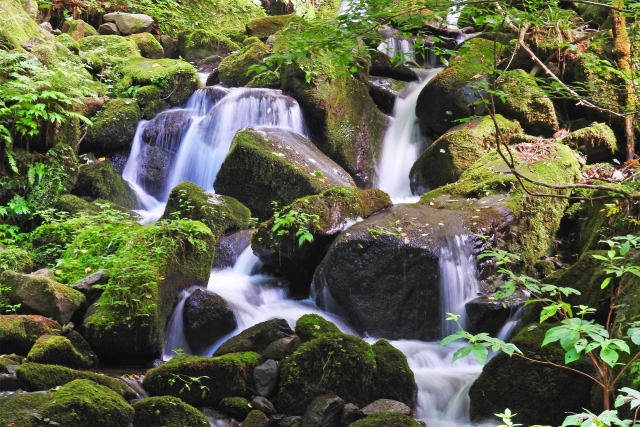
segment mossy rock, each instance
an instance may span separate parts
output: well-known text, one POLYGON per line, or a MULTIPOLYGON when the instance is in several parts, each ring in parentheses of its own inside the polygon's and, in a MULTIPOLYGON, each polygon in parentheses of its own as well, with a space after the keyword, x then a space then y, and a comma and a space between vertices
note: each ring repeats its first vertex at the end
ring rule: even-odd
POLYGON ((78 40, 78 45, 81 57, 92 66, 93 71, 99 71, 104 67, 116 65, 132 57, 140 57, 140 51, 136 44, 128 38, 116 35, 96 35, 94 36, 84 37, 78 40))
POLYGON ((128 208, 135 208, 137 201, 136 195, 123 178, 113 170, 113 166, 110 160, 106 160, 86 165, 80 169, 77 183, 72 192, 74 194, 92 200, 101 199, 110 201, 120 206, 128 208))
POLYGON ((0 273, 4 270, 10 270, 22 273, 30 273, 34 267, 34 262, 30 253, 23 249, 14 246, 4 247, 0 246, 0 273))
POLYGON ((376 378, 375 382, 376 398, 391 399, 406 403, 410 407, 415 405, 417 394, 417 386, 415 380, 414 374, 409 366, 405 355, 399 350, 394 347, 386 340, 379 340, 371 346, 375 356, 376 364, 376 378))
POLYGON ((39 411, 42 416, 65 426, 72 427, 85 427, 90 425, 97 427, 129 427, 134 417, 134 410, 122 397, 110 389, 87 379, 78 379, 64 385, 54 392, 52 397, 39 411))
POLYGON ((456 120, 475 115, 481 112, 483 105, 478 106, 473 104, 480 99, 473 86, 480 79, 485 78, 483 73, 493 62, 495 55, 501 48, 500 44, 496 46, 493 41, 476 37, 464 43, 459 49, 457 55, 450 60, 448 67, 432 79, 420 93, 416 107, 416 114, 424 131, 430 136, 437 137, 443 134, 454 125, 456 120))
POLYGON ((79 46, 77 42, 77 40, 73 39, 69 34, 65 33, 64 33, 56 36, 55 35, 55 40, 67 48, 71 52, 75 54, 79 54, 79 46))
POLYGON ((47 334, 59 334, 62 328, 60 324, 54 320, 38 315, 0 315, 0 347, 5 354, 14 353, 22 355, 26 355, 40 336, 47 334))
POLYGON ((160 221, 150 226, 142 226, 127 219, 124 213, 116 222, 86 225, 67 248, 58 266, 60 280, 72 283, 86 276, 88 267, 92 272, 104 267, 109 273, 109 280, 99 299, 88 309, 82 324, 83 334, 102 361, 125 359, 132 362, 144 362, 158 354, 167 321, 173 308, 174 300, 183 289, 197 284, 204 285, 209 277, 215 249, 215 237, 203 223, 188 220, 160 221))
POLYGON ((392 205, 391 200, 387 194, 378 189, 361 190, 355 187, 333 187, 320 194, 301 198, 278 210, 279 218, 285 218, 292 212, 296 212, 299 218, 308 217, 307 225, 299 221, 288 227, 281 227, 276 235, 272 230, 278 220, 272 218, 260 224, 252 237, 252 248, 264 264, 275 268, 292 282, 291 290, 296 295, 306 295, 315 269, 322 259, 334 237, 344 229, 345 225, 360 218, 366 218, 379 211, 392 205), (305 225, 313 237, 313 241, 300 244, 298 232, 305 225))
POLYGON ((44 364, 54 364, 66 366, 72 368, 89 368, 94 367, 97 363, 97 359, 94 353, 83 354, 73 345, 69 339, 63 336, 49 335, 42 335, 34 344, 27 356, 26 361, 44 364))
POLYGON ((97 30, 92 26, 84 21, 80 19, 73 19, 71 20, 66 20, 62 27, 62 32, 70 35, 73 40, 78 40, 84 37, 93 36, 97 36, 98 34, 97 30))
POLYGON ((70 214, 71 216, 81 214, 96 215, 103 209, 94 202, 89 202, 73 194, 63 194, 58 200, 54 206, 55 209, 70 214))
MULTIPOLYGON (((471 421, 494 419, 494 414, 501 412, 506 406, 519 415, 518 420, 526 425, 540 424, 560 425, 568 412, 581 412, 582 408, 589 407, 592 383, 587 377, 568 370, 529 361, 515 356, 510 357, 503 353, 494 357, 485 365, 481 374, 469 389, 471 421)), ((539 360, 545 360, 564 365, 564 352, 557 342, 540 348, 548 326, 533 324, 523 329, 512 341, 528 357, 539 360)), ((585 360, 573 363, 572 368, 588 372, 588 364, 585 360)))
POLYGON ((71 61, 73 57, 72 52, 63 44, 54 39, 55 40, 49 40, 39 44, 31 49, 31 53, 45 66, 54 66, 59 61, 71 61))
POLYGON ((159 59, 164 57, 164 50, 162 46, 158 41, 152 34, 147 32, 142 33, 134 34, 128 36, 138 47, 143 57, 151 59, 159 59))
POLYGON ((352 402, 360 406, 367 404, 372 400, 375 386, 376 365, 375 356, 371 346, 358 337, 343 334, 322 336, 304 343, 291 355, 284 359, 281 365, 280 381, 275 404, 281 410, 288 414, 304 414, 305 409, 316 396, 324 394, 334 394, 342 397, 345 401, 352 402))
POLYGON ((195 69, 191 64, 183 61, 171 59, 130 58, 119 65, 114 71, 117 76, 122 76, 116 84, 116 89, 123 91, 134 85, 141 86, 154 85, 161 89, 161 96, 169 105, 174 106, 184 105, 193 92, 201 85, 195 69))
POLYGON ((22 6, 20 0, 0 0, 0 14, 3 18, 0 28, 0 47, 7 50, 16 49, 22 49, 22 45, 32 39, 45 40, 51 36, 39 27, 35 20, 28 14, 22 6))
POLYGON ((205 58, 213 55, 226 56, 232 52, 238 50, 240 46, 225 36, 211 31, 198 29, 181 32, 178 37, 178 41, 177 54, 186 60, 194 63, 205 58))
POLYGON ((280 87, 280 76, 278 72, 269 70, 259 74, 252 78, 245 86, 249 88, 271 88, 275 89, 280 87))
POLYGON ((233 353, 215 357, 204 357, 183 355, 175 357, 159 367, 150 369, 146 374, 143 382, 144 388, 153 395, 171 395, 179 397, 186 402, 193 405, 216 405, 222 398, 230 396, 251 397, 253 388, 253 369, 261 362, 261 356, 254 352, 245 352, 243 353, 233 353), (189 377, 200 377, 198 381, 189 380, 189 377), (189 389, 185 389, 185 383, 189 383, 189 389))
POLYGON ((200 221, 209 227, 213 234, 217 238, 230 231, 248 227, 251 214, 248 208, 233 197, 215 194, 208 194, 195 184, 188 182, 183 182, 172 189, 169 195, 163 218, 176 218, 200 221))
POLYGON ((20 365, 15 371, 22 387, 26 390, 31 391, 46 390, 61 386, 77 379, 87 379, 109 388, 126 399, 130 399, 136 396, 136 392, 133 390, 122 380, 105 375, 89 371, 76 370, 62 366, 27 362, 20 365))
POLYGON ((244 47, 228 56, 223 59, 218 68, 220 81, 223 84, 230 87, 243 86, 251 81, 252 77, 247 75, 247 71, 251 65, 257 65, 269 54, 270 50, 269 46, 259 41, 258 41, 244 47))
MULTIPOLYGON (((562 198, 530 196, 524 191, 497 152, 493 150, 479 159, 461 175, 457 181, 424 194, 419 203, 439 207, 445 207, 449 204, 455 204, 459 198, 481 198, 489 196, 497 197, 497 208, 507 208, 511 218, 507 220, 512 233, 504 240, 507 250, 520 255, 524 267, 530 271, 538 258, 547 254, 555 240, 555 235, 568 204, 566 200, 562 198)), ((543 183, 564 185, 575 182, 579 175, 580 166, 575 154, 569 147, 558 144, 541 141, 535 147, 530 144, 514 145, 510 148, 516 162, 516 170, 525 175, 543 183), (530 149, 535 149, 536 154, 532 156, 530 149)), ((535 192, 547 192, 545 188, 529 185, 528 190, 535 192)))
POLYGON ((423 425, 411 417, 397 412, 388 411, 386 412, 375 413, 349 424, 349 427, 418 427, 423 425))
POLYGON ((316 314, 307 314, 302 316, 296 321, 295 330, 296 335, 306 342, 323 336, 329 335, 342 334, 342 331, 333 323, 316 314))
POLYGON ((592 163, 604 162, 612 160, 615 155, 621 152, 615 133, 609 126, 603 123, 594 123, 587 127, 569 133, 561 142, 572 148, 577 150, 586 155, 587 163, 594 164, 592 163))
MULTIPOLYGON (((451 129, 431 144, 420 156, 410 170, 411 188, 414 193, 422 193, 456 181, 464 171, 472 165, 484 154, 496 145, 496 130, 495 125, 491 117, 485 116, 460 125, 451 129)), ((495 117, 502 135, 506 138, 513 134, 522 133, 522 128, 518 122, 509 120, 498 114, 495 117)))
POLYGON ((134 424, 137 427, 155 427, 159 426, 170 427, 208 427, 209 423, 207 419, 202 413, 192 406, 173 396, 157 396, 136 401, 133 405, 135 411, 134 424))
POLYGON ((290 337, 293 333, 286 320, 275 318, 254 325, 237 334, 221 344, 214 354, 214 356, 219 356, 234 353, 248 352, 249 351, 261 354, 271 343, 281 338, 290 337))
POLYGON ((235 134, 231 147, 216 177, 214 184, 216 192, 235 197, 247 206, 255 217, 265 219, 272 215, 272 201, 276 201, 281 205, 288 204, 301 197, 319 193, 331 187, 354 185, 353 181, 349 175, 304 137, 289 130, 273 128, 246 128, 235 134))
POLYGON ((240 421, 244 420, 252 409, 251 405, 248 400, 243 397, 224 397, 218 404, 218 409, 227 414, 240 421))
POLYGON ((156 114, 169 108, 169 104, 163 99, 162 91, 158 86, 152 85, 147 85, 138 89, 136 95, 136 99, 142 110, 144 119, 149 120, 153 119, 156 114))
POLYGON ((269 422, 269 417, 260 410, 251 410, 247 416, 244 420, 242 424, 243 427, 264 427, 268 426, 269 422))
POLYGON ((300 20, 301 18, 293 14, 288 14, 286 15, 268 16, 254 19, 248 22, 246 26, 247 33, 260 39, 265 39, 271 35, 281 31, 291 20, 295 19, 300 20))
POLYGON ((518 120, 526 132, 536 135, 550 136, 559 129, 559 125, 554 106, 552 101, 530 76, 524 70, 518 69, 509 74, 504 74, 497 80, 498 90, 504 91, 505 95, 504 103, 500 99, 495 103, 497 111, 508 117, 518 120))
POLYGON ((34 416, 34 412, 40 415, 38 410, 47 403, 50 399, 49 393, 39 392, 41 393, 16 393, 5 398, 0 406, 0 425, 6 426, 25 427, 41 427, 41 423, 39 417, 34 416))
POLYGON ((82 293, 48 278, 22 274, 11 271, 5 271, 0 274, 0 283, 10 288, 6 293, 7 298, 14 304, 20 304, 20 310, 25 313, 38 314, 49 317, 63 324, 68 322, 76 311, 85 303, 86 299, 82 293))
POLYGON ((83 151, 90 151, 94 153, 109 153, 130 147, 138 122, 142 119, 142 114, 138 105, 134 100, 126 98, 116 98, 105 103, 103 109, 97 113, 93 125, 88 128, 86 138, 82 147, 83 151))

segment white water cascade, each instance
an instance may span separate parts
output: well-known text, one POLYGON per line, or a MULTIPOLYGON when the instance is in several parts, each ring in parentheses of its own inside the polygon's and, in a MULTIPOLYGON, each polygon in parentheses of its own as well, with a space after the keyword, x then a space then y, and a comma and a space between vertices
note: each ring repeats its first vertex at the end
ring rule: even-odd
POLYGON ((139 212, 143 218, 143 223, 156 219, 162 214, 169 191, 180 182, 190 181, 198 185, 206 191, 213 192, 213 182, 230 147, 232 139, 237 131, 248 126, 273 126, 294 131, 303 135, 307 134, 301 109, 296 101, 279 90, 265 89, 208 87, 197 91, 192 95, 184 109, 172 109, 161 113, 152 121, 141 121, 136 131, 130 155, 122 174, 124 178, 135 192, 142 207, 139 212), (157 149, 153 153, 157 158, 157 150, 162 148, 168 157, 166 165, 158 165, 156 169, 166 169, 170 171, 161 183, 155 179, 143 178, 143 167, 147 167, 153 156, 145 154, 152 149, 157 149), (160 187, 159 191, 152 192, 150 187, 160 187), (153 132, 148 131, 153 122, 153 132))
POLYGON ((380 161, 378 175, 376 179, 376 186, 390 195, 394 203, 415 201, 410 188, 409 171, 421 153, 422 141, 417 117, 415 111, 418 98, 422 90, 432 78, 436 76, 441 68, 427 70, 421 81, 409 83, 409 94, 404 98, 398 97, 395 102, 392 120, 384 138, 382 155, 380 161))

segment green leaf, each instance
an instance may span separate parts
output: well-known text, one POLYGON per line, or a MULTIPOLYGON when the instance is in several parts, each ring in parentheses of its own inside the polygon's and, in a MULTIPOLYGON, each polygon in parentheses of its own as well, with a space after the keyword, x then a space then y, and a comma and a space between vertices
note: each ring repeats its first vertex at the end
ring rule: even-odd
POLYGON ((457 360, 465 357, 468 356, 472 349, 472 346, 467 346, 459 349, 455 352, 454 353, 452 357, 452 362, 454 362, 457 360))
POLYGON ((574 348, 571 349, 565 353, 565 364, 569 364, 579 359, 580 357, 579 352, 574 348))
POLYGON ((464 331, 457 331, 459 332, 455 332, 455 333, 443 338, 440 343, 441 346, 443 346, 462 338, 464 338, 465 334, 464 331))
POLYGON ((613 367, 617 361, 619 357, 618 352, 613 349, 609 347, 602 347, 602 348, 599 355, 602 360, 610 366, 613 367))
POLYGON ((479 343, 475 344, 471 347, 471 353, 472 355, 479 363, 484 364, 488 356, 488 349, 483 345, 479 343))

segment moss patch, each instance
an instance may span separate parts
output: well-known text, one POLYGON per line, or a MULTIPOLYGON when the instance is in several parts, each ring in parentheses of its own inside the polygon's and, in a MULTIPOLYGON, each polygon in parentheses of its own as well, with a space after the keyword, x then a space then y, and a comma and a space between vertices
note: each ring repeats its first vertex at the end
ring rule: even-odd
POLYGON ((270 16, 253 19, 246 24, 247 33, 260 39, 266 39, 267 37, 280 31, 293 19, 301 19, 292 13, 287 15, 270 16))
POLYGON ((159 426, 168 427, 208 427, 209 423, 207 419, 202 413, 192 406, 187 404, 177 397, 169 396, 160 396, 143 399, 135 402, 133 405, 135 412, 134 425, 138 427, 155 427, 159 426))
POLYGON ((23 8, 18 0, 0 0, 0 47, 9 50, 22 48, 22 44, 27 42, 32 38, 43 40, 49 37, 28 14, 23 8))
POLYGON ((259 40, 246 46, 223 59, 218 68, 221 83, 225 85, 233 87, 238 86, 243 86, 251 80, 252 76, 247 75, 248 68, 252 65, 258 64, 270 53, 270 48, 259 40))
POLYGON ((14 353, 26 355, 39 337, 46 334, 59 334, 62 328, 60 324, 53 320, 42 316, 34 315, 2 315, 0 318, 0 346, 5 354, 14 353))
POLYGON ((134 100, 125 98, 118 98, 107 101, 102 110, 98 112, 92 126, 88 128, 85 143, 82 148, 86 151, 102 154, 117 151, 130 146, 138 123, 142 119, 142 114, 138 105, 134 100))
POLYGON ((90 368, 97 364, 97 358, 92 354, 83 354, 79 351, 74 346, 68 338, 62 336, 42 335, 34 344, 27 356, 27 361, 29 362, 57 364, 67 366, 73 368, 90 368))
POLYGON ((114 171, 111 161, 107 160, 83 166, 80 170, 77 183, 73 190, 74 194, 94 200, 99 199, 107 200, 124 207, 129 208, 135 208, 137 200, 135 194, 121 176, 114 171))
POLYGON ((116 35, 97 35, 82 38, 78 40, 78 46, 81 56, 85 62, 92 66, 93 69, 98 71, 102 68, 108 66, 113 66, 131 57, 140 56, 140 50, 134 42, 128 38, 116 35))
POLYGON ((213 55, 226 56, 232 52, 238 50, 240 46, 226 37, 218 33, 201 29, 194 29, 185 31, 179 34, 177 52, 179 56, 191 62, 196 62, 213 55))
POLYGON ((576 149, 586 155, 588 163, 597 163, 611 160, 614 156, 620 152, 615 134, 611 128, 603 123, 596 123, 570 133, 560 141, 574 149, 576 149))
POLYGON ((327 335, 342 334, 339 328, 331 322, 316 314, 307 314, 300 317, 297 321, 295 327, 295 332, 303 341, 307 341, 327 335))
POLYGON ((30 253, 23 249, 11 246, 9 247, 0 247, 0 273, 4 270, 10 270, 25 273, 30 273, 34 267, 34 263, 30 253))
POLYGON ((159 59, 164 57, 164 50, 162 46, 158 41, 152 34, 145 32, 141 33, 135 34, 128 36, 137 46, 140 51, 142 56, 146 58, 155 59, 159 59))

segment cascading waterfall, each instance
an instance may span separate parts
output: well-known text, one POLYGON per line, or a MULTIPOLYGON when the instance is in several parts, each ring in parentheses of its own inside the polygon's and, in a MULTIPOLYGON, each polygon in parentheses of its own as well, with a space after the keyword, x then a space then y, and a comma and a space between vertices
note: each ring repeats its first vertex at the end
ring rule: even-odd
POLYGON ((420 81, 410 83, 408 96, 404 98, 397 98, 394 107, 392 122, 385 134, 381 159, 379 165, 379 170, 376 182, 376 186, 390 195, 394 203, 412 200, 412 193, 410 188, 409 171, 419 156, 422 148, 422 139, 417 118, 415 111, 418 98, 422 90, 432 78, 436 76, 441 69, 437 68, 428 70, 420 81))

